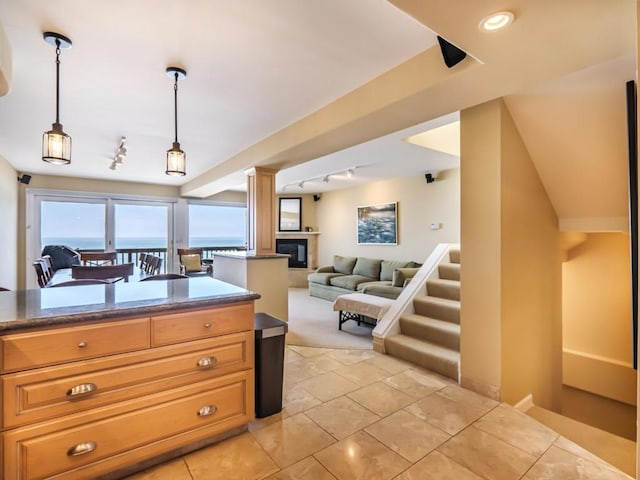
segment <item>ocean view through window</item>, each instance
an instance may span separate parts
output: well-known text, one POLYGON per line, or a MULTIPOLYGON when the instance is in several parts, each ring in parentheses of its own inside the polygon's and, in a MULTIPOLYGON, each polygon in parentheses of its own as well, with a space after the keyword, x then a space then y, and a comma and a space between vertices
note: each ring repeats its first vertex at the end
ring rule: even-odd
POLYGON ((244 247, 246 243, 246 207, 241 206, 218 205, 194 203, 189 205, 189 217, 188 244, 189 248, 222 246, 229 247, 244 247))

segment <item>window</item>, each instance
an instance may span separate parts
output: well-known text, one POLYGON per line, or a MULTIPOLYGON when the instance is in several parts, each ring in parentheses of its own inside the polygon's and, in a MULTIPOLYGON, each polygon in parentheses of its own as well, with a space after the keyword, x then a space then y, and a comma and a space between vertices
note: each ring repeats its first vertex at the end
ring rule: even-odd
POLYGON ((40 207, 40 249, 46 245, 66 245, 75 249, 105 249, 106 213, 106 206, 104 202, 62 201, 54 201, 42 200, 40 207))
POLYGON ((246 243, 246 215, 247 209, 243 206, 189 203, 188 244, 190 248, 199 247, 244 247, 246 243))

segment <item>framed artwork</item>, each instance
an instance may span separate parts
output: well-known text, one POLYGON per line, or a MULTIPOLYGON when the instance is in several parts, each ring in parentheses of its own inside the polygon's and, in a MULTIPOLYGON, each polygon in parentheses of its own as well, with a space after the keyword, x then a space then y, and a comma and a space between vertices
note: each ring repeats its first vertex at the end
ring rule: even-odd
POLYGON ((301 207, 302 197, 295 197, 291 198, 279 198, 279 231, 301 231, 301 207))
POLYGON ((397 245, 397 201, 391 203, 381 204, 357 207, 357 245, 397 245))

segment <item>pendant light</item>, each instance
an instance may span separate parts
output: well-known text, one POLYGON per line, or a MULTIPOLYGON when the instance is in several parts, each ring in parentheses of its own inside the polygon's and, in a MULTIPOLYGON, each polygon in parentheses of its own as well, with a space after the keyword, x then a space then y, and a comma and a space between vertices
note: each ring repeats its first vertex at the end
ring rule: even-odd
POLYGON ((180 147, 178 140, 177 98, 178 84, 178 80, 184 79, 186 76, 186 70, 176 67, 168 67, 165 72, 169 77, 174 79, 174 130, 175 136, 172 148, 167 151, 166 162, 166 175, 183 176, 186 174, 186 154, 180 147))
POLYGON ((60 53, 62 48, 71 48, 72 44, 70 39, 60 34, 52 32, 44 32, 43 37, 46 42, 56 48, 56 118, 51 130, 43 133, 42 160, 51 164, 64 165, 71 163, 71 137, 64 132, 59 117, 59 81, 60 53))

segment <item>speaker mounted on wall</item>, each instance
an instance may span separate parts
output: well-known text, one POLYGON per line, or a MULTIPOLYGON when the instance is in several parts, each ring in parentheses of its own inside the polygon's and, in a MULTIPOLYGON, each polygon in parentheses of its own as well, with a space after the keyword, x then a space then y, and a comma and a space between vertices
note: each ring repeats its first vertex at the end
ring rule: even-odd
POLYGON ((320 200, 321 199, 321 195, 319 194, 314 194, 313 196, 313 200, 316 202, 320 200))
POLYGON ((31 175, 26 174, 22 174, 24 175, 17 177, 17 178, 20 183, 28 185, 30 183, 31 179, 31 175))
POLYGON ((427 184, 433 183, 436 179, 434 175, 431 173, 425 173, 425 179, 427 184))
POLYGON ((451 68, 466 58, 466 52, 465 52, 454 45, 450 43, 438 35, 437 37, 440 47, 445 64, 449 68, 451 68))

